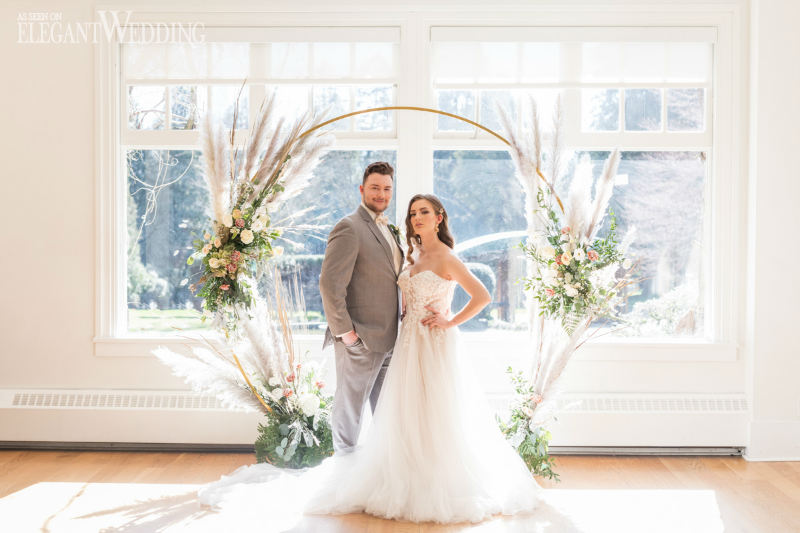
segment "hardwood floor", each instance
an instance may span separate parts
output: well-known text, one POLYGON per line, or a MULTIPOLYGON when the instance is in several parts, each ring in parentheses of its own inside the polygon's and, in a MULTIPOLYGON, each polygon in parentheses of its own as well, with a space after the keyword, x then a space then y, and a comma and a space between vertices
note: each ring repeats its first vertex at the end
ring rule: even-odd
MULTIPOLYGON (((538 481, 551 494, 584 494, 588 491, 602 491, 612 495, 617 491, 688 491, 704 491, 712 495, 726 532, 763 532, 767 533, 800 532, 800 462, 748 462, 738 457, 556 456, 556 471, 561 475, 561 482, 538 481)), ((0 452, 0 502, 25 501, 16 493, 32 490, 37 484, 70 483, 71 497, 53 506, 53 511, 42 514, 37 531, 56 531, 54 518, 82 495, 77 492, 91 484, 127 484, 192 485, 210 482, 242 465, 255 462, 253 454, 234 453, 69 452, 9 450, 0 452)), ((483 523, 479 527, 473 524, 442 526, 383 520, 364 515, 349 515, 342 517, 304 517, 291 531, 337 532, 364 531, 383 533, 481 531, 530 531, 518 520, 500 517, 483 523)), ((0 521, 3 531, 16 532, 3 515, 11 506, 0 506, 0 521)), ((642 526, 642 532, 657 530, 642 526)), ((555 532, 559 530, 550 528, 539 531, 555 532)))

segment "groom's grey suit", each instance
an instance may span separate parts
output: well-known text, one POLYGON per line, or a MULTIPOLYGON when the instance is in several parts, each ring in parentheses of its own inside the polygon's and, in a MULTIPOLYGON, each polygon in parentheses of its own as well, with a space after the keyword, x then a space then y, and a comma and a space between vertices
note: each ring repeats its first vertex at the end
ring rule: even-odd
POLYGON ((403 261, 403 253, 398 242, 389 243, 369 212, 362 205, 353 213, 340 220, 330 233, 320 275, 320 292, 328 324, 323 349, 333 342, 335 351, 337 383, 332 420, 333 443, 336 451, 346 451, 355 446, 361 426, 362 412, 368 396, 374 411, 394 346, 398 328, 400 295, 397 280, 403 261), (346 345, 339 337, 353 330, 360 338, 354 345, 346 345), (400 250, 399 267, 394 259, 393 244, 400 250))

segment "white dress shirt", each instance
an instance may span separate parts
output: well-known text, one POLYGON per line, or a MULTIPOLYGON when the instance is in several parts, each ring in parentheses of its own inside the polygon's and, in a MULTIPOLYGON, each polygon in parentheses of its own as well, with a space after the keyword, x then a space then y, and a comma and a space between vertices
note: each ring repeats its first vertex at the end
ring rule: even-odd
MULTIPOLYGON (((387 224, 376 224, 389 244, 392 251, 395 269, 395 274, 399 273, 402 262, 402 254, 392 233, 387 224)), ((361 204, 371 216, 374 221, 377 217, 379 215, 366 206, 362 199, 361 204)))

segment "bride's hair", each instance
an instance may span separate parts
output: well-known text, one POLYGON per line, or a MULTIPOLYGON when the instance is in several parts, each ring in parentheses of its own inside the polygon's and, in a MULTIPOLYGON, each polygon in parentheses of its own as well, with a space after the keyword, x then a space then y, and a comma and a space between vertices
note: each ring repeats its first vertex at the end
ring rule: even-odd
POLYGON ((412 253, 414 249, 414 244, 419 245, 421 241, 420 237, 415 234, 410 215, 411 206, 418 200, 425 200, 431 204, 434 210, 437 215, 442 215, 442 220, 438 225, 439 227, 437 235, 440 241, 452 249, 454 246, 454 239, 448 227, 448 216, 441 201, 434 194, 416 194, 411 199, 408 205, 405 223, 406 227, 406 238, 408 246, 407 257, 409 264, 413 265, 412 253))

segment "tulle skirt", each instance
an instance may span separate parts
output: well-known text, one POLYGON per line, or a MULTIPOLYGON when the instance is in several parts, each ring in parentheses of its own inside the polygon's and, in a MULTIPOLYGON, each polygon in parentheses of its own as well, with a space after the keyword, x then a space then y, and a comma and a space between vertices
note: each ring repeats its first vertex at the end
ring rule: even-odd
POLYGON ((315 468, 292 473, 264 464, 245 466, 198 491, 201 503, 214 506, 235 492, 237 498, 265 502, 294 495, 294 502, 302 501, 303 512, 310 514, 340 514, 362 512, 385 518, 446 523, 467 521, 476 522, 496 513, 511 514, 533 510, 539 503, 542 491, 521 459, 501 434, 479 387, 459 348, 459 334, 456 328, 430 330, 413 317, 407 317, 402 325, 371 425, 363 441, 351 453, 334 455, 315 468))

